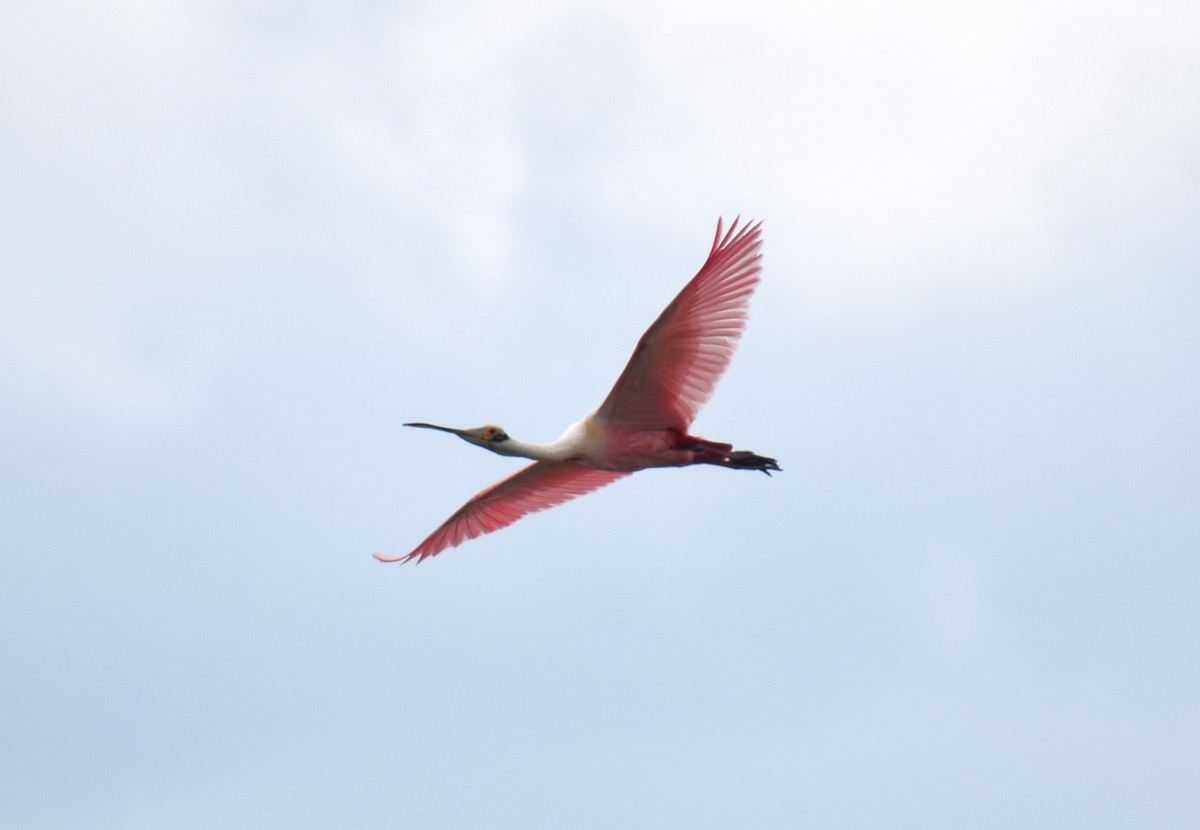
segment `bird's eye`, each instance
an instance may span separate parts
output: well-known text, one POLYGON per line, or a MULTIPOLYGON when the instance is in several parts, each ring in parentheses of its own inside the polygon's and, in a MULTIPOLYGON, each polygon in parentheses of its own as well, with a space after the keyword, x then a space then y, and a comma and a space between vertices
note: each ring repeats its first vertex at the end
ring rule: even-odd
POLYGON ((490 441, 498 443, 508 440, 508 435, 501 431, 498 431, 491 436, 490 441))

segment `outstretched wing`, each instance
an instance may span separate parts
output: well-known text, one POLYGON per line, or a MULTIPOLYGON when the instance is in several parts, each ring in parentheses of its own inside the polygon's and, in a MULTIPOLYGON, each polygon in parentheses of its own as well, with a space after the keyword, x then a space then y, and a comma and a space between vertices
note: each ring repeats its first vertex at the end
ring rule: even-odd
POLYGON ((376 553, 374 558, 384 562, 421 560, 469 540, 508 526, 529 513, 551 508, 593 491, 628 474, 586 467, 574 462, 556 462, 538 461, 479 493, 460 508, 408 555, 388 556, 376 553))
POLYGON ((709 397, 728 366, 747 321, 749 300, 758 282, 761 269, 761 222, 738 229, 737 219, 723 236, 719 219, 713 247, 705 264, 643 335, 625 369, 595 415, 602 420, 631 429, 687 429, 709 397))

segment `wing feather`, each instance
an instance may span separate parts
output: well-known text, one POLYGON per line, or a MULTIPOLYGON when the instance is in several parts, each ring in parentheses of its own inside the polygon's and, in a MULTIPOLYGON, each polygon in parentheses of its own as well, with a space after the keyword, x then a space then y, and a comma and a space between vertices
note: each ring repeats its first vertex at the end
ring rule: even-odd
POLYGON ((554 462, 538 461, 479 493, 460 508, 409 554, 402 556, 375 554, 375 558, 384 562, 421 560, 474 538, 508 526, 530 513, 547 509, 593 491, 628 474, 581 466, 575 462, 554 462))
POLYGON ((761 223, 739 227, 736 219, 725 234, 720 220, 709 257, 695 277, 682 290, 643 335, 621 375, 596 414, 601 420, 630 429, 654 430, 672 428, 685 431, 712 394, 717 383, 727 369, 747 321, 749 300, 761 276, 761 223))

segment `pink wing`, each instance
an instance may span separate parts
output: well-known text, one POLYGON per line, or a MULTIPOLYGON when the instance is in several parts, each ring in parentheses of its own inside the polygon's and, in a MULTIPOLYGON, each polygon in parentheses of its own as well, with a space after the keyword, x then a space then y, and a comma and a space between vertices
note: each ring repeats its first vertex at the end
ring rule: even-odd
POLYGON ((628 474, 585 467, 573 462, 554 462, 538 461, 476 495, 451 516, 413 551, 403 556, 374 555, 376 559, 385 562, 421 560, 469 540, 508 526, 529 513, 551 508, 593 491, 628 474))
POLYGON ((761 269, 761 222, 738 230, 736 219, 724 236, 719 219, 713 247, 705 264, 643 335, 625 369, 596 414, 601 420, 631 429, 649 430, 672 428, 685 431, 711 395, 730 362, 747 321, 749 300, 758 283, 761 269))

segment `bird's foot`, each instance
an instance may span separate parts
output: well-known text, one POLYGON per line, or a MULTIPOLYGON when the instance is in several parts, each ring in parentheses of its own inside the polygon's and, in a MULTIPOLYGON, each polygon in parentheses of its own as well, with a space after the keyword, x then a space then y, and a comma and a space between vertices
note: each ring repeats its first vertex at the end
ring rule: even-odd
POLYGON ((720 461, 716 462, 723 466, 735 469, 747 469, 760 471, 769 476, 772 471, 782 471, 776 460, 772 458, 761 456, 749 451, 736 451, 723 454, 720 461))

